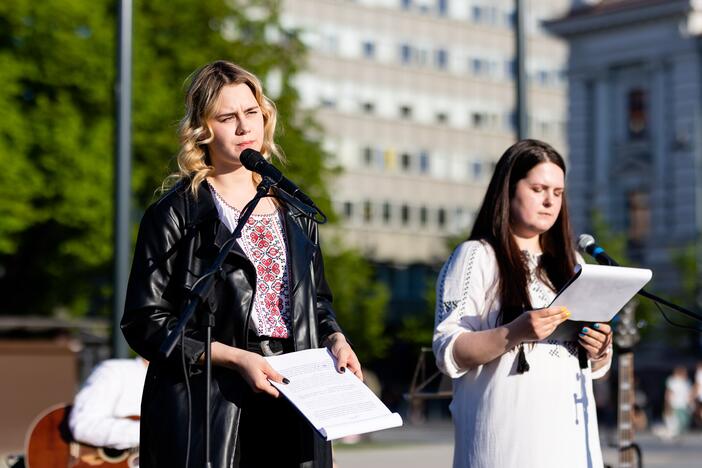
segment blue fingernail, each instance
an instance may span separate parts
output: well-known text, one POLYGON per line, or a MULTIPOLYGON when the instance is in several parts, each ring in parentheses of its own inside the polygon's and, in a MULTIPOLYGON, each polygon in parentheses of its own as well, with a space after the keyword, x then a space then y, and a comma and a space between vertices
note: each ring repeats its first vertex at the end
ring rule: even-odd
POLYGON ((587 329, 586 327, 582 329, 582 334, 586 334, 588 331, 588 327, 587 329))
POLYGON ((598 323, 596 323, 592 326, 596 329, 599 329, 600 328, 600 324, 598 323))

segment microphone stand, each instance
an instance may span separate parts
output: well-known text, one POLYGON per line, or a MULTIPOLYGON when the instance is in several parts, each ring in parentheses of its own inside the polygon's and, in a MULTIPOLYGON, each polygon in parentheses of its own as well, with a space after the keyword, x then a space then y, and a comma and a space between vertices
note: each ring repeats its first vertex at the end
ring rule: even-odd
POLYGON ((666 306, 683 314, 700 322, 702 322, 702 315, 693 312, 659 297, 643 289, 636 293, 653 301, 666 306))
MULTIPOLYGON (((642 289, 636 293, 643 297, 645 297, 655 302, 666 306, 687 316, 700 322, 702 322, 702 315, 698 314, 668 301, 662 298, 643 289, 642 289)), ((608 266, 620 266, 617 262, 607 256, 606 257, 606 261, 608 266)), ((588 253, 597 259, 594 255, 589 252, 588 253)), ((602 264, 602 260, 597 262, 602 264)))
MULTIPOLYGON (((160 347, 160 355, 165 358, 169 357, 186 325, 200 304, 206 301, 212 290, 216 279, 223 278, 222 271, 222 265, 233 245, 240 236, 244 226, 260 200, 265 197, 275 182, 268 177, 263 177, 257 188, 257 192, 253 199, 249 201, 242 211, 234 231, 227 241, 223 244, 212 264, 194 285, 190 293, 190 297, 182 312, 175 328, 170 331, 160 347)), ((211 349, 212 332, 215 322, 214 313, 208 308, 205 342, 205 391, 204 454, 206 468, 211 468, 210 451, 210 398, 212 374, 211 349)))

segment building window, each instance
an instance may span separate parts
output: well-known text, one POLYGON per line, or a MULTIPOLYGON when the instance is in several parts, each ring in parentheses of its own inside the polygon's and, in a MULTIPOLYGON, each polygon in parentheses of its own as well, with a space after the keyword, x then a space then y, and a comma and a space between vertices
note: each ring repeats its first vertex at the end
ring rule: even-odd
POLYGON ((481 178, 482 174, 482 163, 478 161, 476 161, 471 163, 471 173, 473 180, 478 180, 481 178))
POLYGON ((444 124, 448 123, 448 115, 444 112, 440 112, 436 114, 436 122, 439 124, 444 124))
POLYGON ((372 221, 373 215, 372 203, 368 200, 365 200, 363 206, 363 216, 364 222, 369 223, 372 221))
POLYGON ((471 16, 472 20, 477 23, 479 23, 483 21, 484 17, 483 7, 479 6, 476 5, 472 7, 471 16))
POLYGON ((473 112, 471 115, 471 122, 473 127, 478 128, 483 128, 488 125, 487 124, 487 115, 483 113, 477 112, 473 112))
POLYGON ((332 99, 324 97, 320 98, 320 106, 324 108, 332 109, 336 107, 336 102, 332 99))
POLYGON ((404 105, 400 107, 400 116, 404 119, 408 119, 412 117, 412 109, 409 105, 404 105))
POLYGON ((419 221, 421 226, 426 226, 428 219, 428 211, 426 206, 421 206, 419 212, 419 221))
POLYGON ((518 124, 518 117, 516 111, 511 111, 506 113, 504 117, 504 127, 508 130, 516 132, 518 124))
POLYGON ((546 87, 549 83, 549 75, 548 71, 544 70, 538 70, 536 76, 537 74, 537 82, 541 85, 546 87))
POLYGON ((505 61, 505 76, 509 79, 515 79, 517 75, 517 63, 515 59, 512 59, 505 61))
POLYGON ((364 165, 369 167, 372 166, 374 157, 373 156, 373 149, 370 147, 365 147, 362 152, 363 156, 363 161, 364 165))
POLYGON ((383 160, 385 169, 392 170, 396 170, 396 154, 394 149, 386 149, 383 154, 383 160))
POLYGON ((504 18, 505 26, 506 26, 510 28, 515 28, 516 26, 517 17, 516 15, 516 11, 512 10, 514 11, 506 12, 504 14, 504 18))
POLYGON ((406 44, 402 44, 400 48, 400 54, 401 62, 404 64, 410 64, 412 61, 412 47, 406 44))
POLYGON ((475 58, 470 60, 472 74, 478 75, 482 75, 485 71, 485 65, 483 60, 481 59, 475 58))
POLYGON ((429 154, 425 151, 421 151, 419 155, 419 168, 421 173, 428 173, 430 168, 429 165, 429 154))
POLYGON ((446 50, 444 49, 438 49, 436 52, 435 57, 436 67, 440 69, 446 69, 448 64, 448 54, 446 50))
POLYGON ((446 16, 448 12, 448 0, 437 0, 437 11, 440 16, 446 16))
POLYGON ((628 239, 631 246, 636 247, 641 247, 647 238, 650 230, 650 206, 647 193, 639 190, 627 193, 627 223, 628 239))
POLYGON ((630 140, 635 140, 645 138, 647 133, 647 93, 642 89, 633 89, 628 94, 628 110, 627 114, 628 122, 628 132, 630 140))
POLYGON ((411 158, 410 154, 406 153, 402 153, 400 157, 401 165, 401 167, 403 171, 409 171, 411 167, 411 158))
POLYGON ((446 210, 443 208, 439 208, 438 213, 437 219, 438 225, 441 228, 445 227, 446 221, 446 210))
POLYGON ((401 7, 406 10, 410 9, 412 5, 412 0, 401 0, 401 7))
POLYGON ((389 202, 385 202, 383 205, 382 217, 385 224, 388 224, 391 220, 391 206, 389 202))
POLYGON ((349 220, 352 219, 353 215, 353 204, 348 201, 343 203, 343 211, 345 219, 349 220))
POLYGON ((404 204, 401 207, 401 221, 403 225, 407 225, 409 223, 410 219, 410 209, 408 205, 404 204))
POLYGON ((370 102, 363 102, 361 106, 362 110, 365 114, 373 114, 375 111, 375 107, 374 103, 370 102))
POLYGON ((363 55, 366 58, 374 58, 375 56, 375 45, 374 43, 369 41, 365 41, 362 45, 363 55))
POLYGON ((428 50, 424 48, 417 50, 416 57, 417 63, 420 65, 427 65, 428 63, 428 59, 430 55, 428 50))
POLYGON ((454 209, 454 217, 453 222, 455 226, 455 227, 459 229, 463 227, 462 225, 464 216, 463 212, 463 208, 459 207, 458 207, 454 209))

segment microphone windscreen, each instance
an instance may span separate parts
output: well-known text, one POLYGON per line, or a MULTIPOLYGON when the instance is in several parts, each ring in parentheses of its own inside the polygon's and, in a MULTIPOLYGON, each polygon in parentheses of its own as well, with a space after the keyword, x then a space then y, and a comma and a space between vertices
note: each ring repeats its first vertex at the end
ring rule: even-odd
POLYGON ((261 154, 257 151, 251 148, 246 148, 240 154, 239 158, 243 166, 247 169, 252 171, 256 171, 256 167, 261 161, 265 162, 265 160, 261 154))
POLYGON ((595 240, 593 236, 589 234, 581 234, 578 238, 578 250, 582 253, 587 253, 587 248, 595 244, 595 240))

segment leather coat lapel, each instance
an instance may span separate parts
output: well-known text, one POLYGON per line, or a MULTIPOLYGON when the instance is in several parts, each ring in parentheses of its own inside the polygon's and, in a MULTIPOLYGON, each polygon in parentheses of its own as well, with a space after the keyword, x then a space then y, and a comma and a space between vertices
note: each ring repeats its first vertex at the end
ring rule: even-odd
POLYGON ((305 232, 297 221, 289 208, 284 208, 284 222, 288 246, 288 252, 292 253, 288 260, 290 267, 290 276, 291 292, 293 295, 304 278, 308 275, 314 254, 314 246, 305 232))

